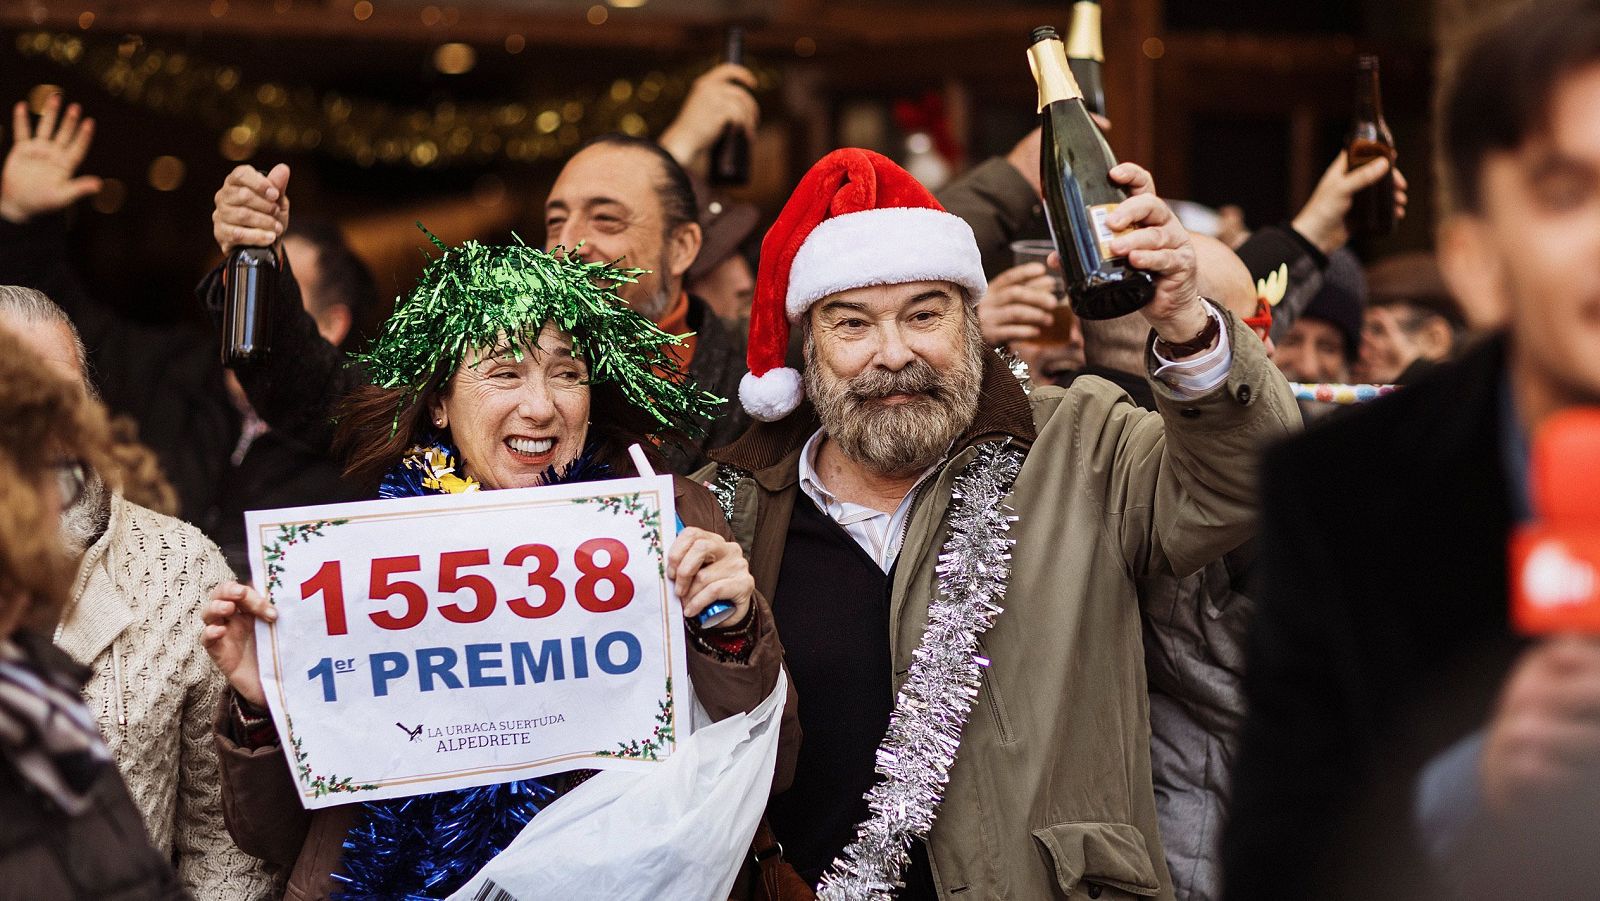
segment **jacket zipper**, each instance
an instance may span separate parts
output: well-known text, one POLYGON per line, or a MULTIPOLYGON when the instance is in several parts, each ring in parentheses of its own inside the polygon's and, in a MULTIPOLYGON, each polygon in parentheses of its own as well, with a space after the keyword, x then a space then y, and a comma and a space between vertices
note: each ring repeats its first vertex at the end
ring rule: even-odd
POLYGON ((1012 743, 1013 739, 1008 719, 999 705, 998 699, 990 684, 990 680, 986 672, 980 683, 980 690, 988 706, 996 726, 1001 745, 1008 745, 1012 743))
POLYGON ((922 488, 926 484, 926 480, 913 489, 914 495, 906 516, 901 524, 895 546, 895 561, 897 562, 900 554, 904 549, 905 540, 909 530, 909 525, 914 517, 922 497, 922 488))
MULTIPOLYGON (((895 551, 894 562, 891 566, 891 571, 898 569, 898 559, 905 549, 905 539, 909 532, 909 527, 914 518, 924 495, 922 489, 930 481, 935 481, 942 472, 942 469, 923 481, 913 488, 911 504, 906 516, 900 526, 895 551)), ((895 592, 894 579, 892 575, 888 587, 888 594, 891 612, 894 610, 895 592)))
POLYGON ((117 720, 119 727, 125 727, 127 723, 126 706, 123 688, 122 669, 119 652, 114 643, 111 649, 114 690, 117 706, 117 720))

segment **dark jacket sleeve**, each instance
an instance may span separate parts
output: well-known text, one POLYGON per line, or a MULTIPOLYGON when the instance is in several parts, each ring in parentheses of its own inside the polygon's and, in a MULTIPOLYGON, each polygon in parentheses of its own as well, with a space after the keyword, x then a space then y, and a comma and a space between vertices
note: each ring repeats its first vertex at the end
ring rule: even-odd
POLYGON ((281 743, 255 748, 244 747, 233 734, 232 703, 233 691, 223 692, 214 735, 220 766, 222 808, 228 830, 241 850, 270 863, 287 868, 293 867, 300 855, 309 829, 312 814, 302 806, 281 743))
POLYGON ((1301 313, 1321 289, 1329 259, 1288 224, 1266 226, 1254 232, 1236 251, 1254 279, 1260 280, 1283 267, 1288 279, 1286 293, 1273 311, 1272 338, 1281 342, 1301 313))
POLYGON ((67 246, 67 220, 64 213, 40 217, 21 225, 0 219, 0 283, 31 287, 44 293, 69 315, 87 346, 94 347, 102 345, 106 336, 119 328, 122 319, 107 307, 94 303, 69 261, 67 246))
POLYGON ((1339 573, 1347 564, 1335 558, 1330 537, 1322 533, 1301 486, 1305 477, 1282 448, 1270 454, 1264 468, 1258 565, 1257 613, 1249 632, 1243 687, 1247 712, 1234 771, 1231 805, 1222 843, 1225 901, 1338 897, 1337 880, 1347 875, 1343 861, 1328 859, 1330 850, 1339 848, 1353 815, 1354 800, 1371 771, 1361 752, 1364 724, 1352 664, 1356 642, 1339 573))
POLYGON ((973 168, 940 191, 937 196, 946 209, 964 220, 972 228, 980 250, 986 277, 990 279, 1012 266, 1011 242, 1016 240, 1047 238, 1049 234, 1040 197, 1020 172, 1004 158, 994 157, 973 168))
MULTIPOLYGON (((784 653, 775 629, 773 615, 766 599, 758 590, 752 601, 752 615, 757 618, 757 634, 754 648, 747 661, 724 660, 707 653, 690 651, 688 669, 698 697, 714 721, 754 709, 774 689, 784 653)), ((732 533, 714 497, 702 486, 682 477, 675 477, 679 516, 687 526, 698 527, 732 540, 732 533)), ((778 754, 772 794, 776 794, 788 788, 792 781, 800 740, 797 694, 791 678, 781 723, 778 754)))
POLYGON ((99 301, 84 286, 73 267, 68 253, 66 217, 54 214, 19 225, 0 220, 0 284, 20 285, 40 290, 65 311, 83 339, 91 366, 90 377, 113 413, 126 414, 137 423, 140 440, 157 453, 166 476, 179 493, 182 518, 199 522, 215 504, 239 431, 238 417, 225 392, 214 339, 201 328, 180 323, 158 327, 133 322, 99 301))
MULTIPOLYGON (((328 453, 334 434, 334 415, 338 402, 364 382, 361 370, 347 364, 346 354, 321 336, 311 315, 304 309, 300 288, 286 257, 282 263, 272 300, 271 351, 261 363, 240 365, 234 370, 253 408, 272 428, 319 453, 328 453)), ((205 276, 196 290, 221 334, 220 324, 226 292, 224 263, 205 276)))

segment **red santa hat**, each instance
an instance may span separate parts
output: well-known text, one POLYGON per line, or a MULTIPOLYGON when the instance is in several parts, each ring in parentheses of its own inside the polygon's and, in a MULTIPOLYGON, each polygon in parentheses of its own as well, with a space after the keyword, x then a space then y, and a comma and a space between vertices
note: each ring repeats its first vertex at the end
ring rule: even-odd
POLYGON ((953 282, 965 288, 969 302, 975 304, 987 288, 976 238, 966 222, 945 210, 925 187, 887 157, 865 149, 847 148, 834 151, 818 161, 802 179, 764 239, 751 315, 747 358, 748 370, 738 390, 743 407, 756 419, 772 422, 790 414, 805 396, 800 373, 784 366, 790 331, 813 303, 831 294, 862 287, 933 280, 953 282))

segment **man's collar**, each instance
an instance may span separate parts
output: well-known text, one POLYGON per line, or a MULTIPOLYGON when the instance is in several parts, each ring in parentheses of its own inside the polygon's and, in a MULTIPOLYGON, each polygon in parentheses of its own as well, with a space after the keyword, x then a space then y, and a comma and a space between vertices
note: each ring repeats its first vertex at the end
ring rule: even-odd
MULTIPOLYGON (((823 506, 821 500, 833 502, 850 503, 839 499, 835 491, 828 487, 816 469, 816 463, 823 443, 826 439, 826 433, 819 427, 802 446, 797 462, 797 478, 802 490, 823 506)), ((937 460, 925 469, 902 498, 902 502, 919 488, 940 466, 937 460)))
POLYGON ((825 484, 816 470, 816 459, 825 435, 823 430, 817 429, 802 447, 797 463, 797 479, 803 491, 810 495, 821 495, 830 499, 834 498, 834 494, 825 484))
MULTIPOLYGON (((767 491, 780 491, 796 483, 798 469, 795 462, 803 445, 821 426, 812 404, 806 400, 789 416, 772 423, 755 422, 737 441, 708 454, 714 461, 750 472, 767 491)), ((1025 449, 1033 443, 1037 434, 1028 397, 1015 377, 996 353, 985 351, 983 376, 977 412, 971 424, 953 443, 953 449, 958 450, 980 441, 1003 437, 1019 442, 1025 449)))
POLYGON ((674 300, 667 307, 657 321, 657 326, 669 334, 680 335, 690 331, 689 323, 690 303, 688 291, 680 289, 674 300))

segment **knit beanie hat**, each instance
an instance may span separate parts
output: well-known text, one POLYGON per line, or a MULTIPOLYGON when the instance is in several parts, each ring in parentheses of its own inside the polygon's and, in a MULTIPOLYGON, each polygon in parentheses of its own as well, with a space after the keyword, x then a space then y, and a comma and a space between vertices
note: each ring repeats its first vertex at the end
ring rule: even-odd
POLYGON ((1302 317, 1320 319, 1335 327, 1345 339, 1345 358, 1352 363, 1358 355, 1367 290, 1366 281, 1358 258, 1347 248, 1340 248, 1329 255, 1323 285, 1301 313, 1302 317))
POLYGON ((818 161, 802 179, 763 241, 752 310, 747 355, 748 373, 742 378, 739 393, 744 409, 755 419, 772 422, 790 414, 805 394, 799 372, 784 365, 790 330, 815 302, 827 296, 856 288, 931 280, 955 282, 966 290, 968 303, 976 304, 987 288, 976 238, 967 222, 944 210, 931 193, 891 159, 869 150, 847 148, 834 151, 818 161))

